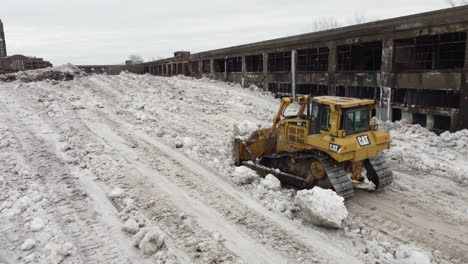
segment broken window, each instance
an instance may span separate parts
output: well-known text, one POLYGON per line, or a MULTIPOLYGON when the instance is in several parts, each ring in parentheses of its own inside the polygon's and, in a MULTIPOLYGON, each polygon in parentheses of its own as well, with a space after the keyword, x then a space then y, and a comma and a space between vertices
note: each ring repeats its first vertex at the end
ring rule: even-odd
POLYGON ((247 56, 245 57, 246 63, 246 71, 249 72, 263 72, 263 54, 258 54, 260 55, 253 55, 247 56))
POLYGON ((291 96, 292 87, 290 83, 268 83, 268 91, 269 91, 274 94, 275 94, 276 97, 287 96, 291 96))
POLYGON ((337 71, 380 71, 382 62, 382 41, 377 42, 359 43, 355 44, 338 46, 337 49, 337 71))
POLYGON ((413 124, 418 124, 422 126, 422 127, 426 127, 427 125, 427 115, 418 113, 412 113, 413 124))
POLYGON ((301 95, 307 95, 316 96, 327 95, 328 93, 328 86, 324 85, 312 84, 296 84, 296 94, 301 95))
POLYGON ((446 116, 434 115, 434 130, 448 131, 451 127, 451 118, 450 116, 446 116))
POLYGON ((299 50, 297 52, 297 72, 313 72, 328 71, 328 62, 329 50, 327 46, 323 48, 318 48, 299 50))
POLYGON ((242 72, 242 57, 230 57, 232 58, 227 58, 226 62, 227 64, 227 72, 242 72))
POLYGON ((215 59, 213 62, 214 72, 225 72, 225 59, 215 59))
POLYGON ((402 119, 402 112, 400 108, 392 108, 392 122, 398 121, 402 119))
POLYGON ((392 102, 404 105, 413 105, 431 107, 458 108, 460 107, 460 91, 448 90, 439 90, 417 89, 392 89, 392 102))
POLYGON ((177 74, 183 74, 183 65, 184 64, 181 63, 177 64, 177 74))
POLYGON ((268 71, 271 72, 290 72, 291 70, 291 52, 279 52, 275 53, 269 53, 268 56, 268 71))
POLYGON ((211 64, 210 60, 203 60, 202 63, 202 72, 205 73, 210 73, 211 71, 211 64))
POLYGON ((466 32, 452 32, 454 33, 449 33, 431 36, 424 36, 406 39, 395 40, 394 43, 395 48, 394 63, 394 71, 423 70, 461 69, 464 65, 466 38, 466 32))
POLYGON ((194 61, 192 62, 191 63, 191 72, 196 74, 200 73, 200 67, 199 69, 200 63, 200 61, 194 61))
POLYGON ((372 87, 350 86, 337 86, 336 91, 336 96, 351 97, 365 99, 379 99, 380 97, 380 90, 381 89, 372 87))
POLYGON ((189 65, 189 63, 185 63, 183 64, 184 70, 183 74, 186 76, 190 76, 189 65))

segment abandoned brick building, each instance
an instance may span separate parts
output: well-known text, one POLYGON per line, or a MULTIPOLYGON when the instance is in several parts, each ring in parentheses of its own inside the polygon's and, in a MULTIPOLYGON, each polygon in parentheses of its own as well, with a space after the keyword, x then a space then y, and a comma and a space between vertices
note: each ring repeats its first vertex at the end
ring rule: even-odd
POLYGON ((463 6, 335 29, 197 53, 184 60, 176 60, 177 57, 145 63, 134 67, 134 71, 166 76, 181 74, 240 83, 244 86, 256 85, 279 95, 290 95, 293 89, 299 94, 349 96, 354 97, 377 99, 381 103, 377 114, 384 120, 396 120, 405 119, 436 131, 456 130, 468 127, 468 54, 466 45, 468 29, 468 6, 463 6))
POLYGON ((51 63, 42 59, 43 58, 32 57, 21 55, 17 55, 7 56, 6 42, 3 24, 0 19, 0 74, 5 73, 10 73, 20 71, 38 69, 42 68, 51 67, 52 65, 51 63))

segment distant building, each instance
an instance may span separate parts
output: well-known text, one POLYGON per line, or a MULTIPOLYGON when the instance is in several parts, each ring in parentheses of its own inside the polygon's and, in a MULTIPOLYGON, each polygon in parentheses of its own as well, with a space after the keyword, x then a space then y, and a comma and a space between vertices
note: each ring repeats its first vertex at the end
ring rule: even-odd
POLYGON ((1 20, 0 21, 0 57, 6 57, 7 55, 6 47, 6 43, 4 31, 3 24, 1 20))
POLYGON ((42 59, 43 58, 32 57, 20 55, 7 56, 6 43, 3 24, 0 19, 0 74, 4 73, 8 73, 20 71, 31 70, 49 67, 53 67, 51 63, 42 59))
POLYGON ((4 73, 8 73, 21 71, 39 69, 43 68, 52 67, 51 63, 40 58, 33 57, 29 57, 22 55, 14 55, 12 56, 0 57, 0 74, 4 73))

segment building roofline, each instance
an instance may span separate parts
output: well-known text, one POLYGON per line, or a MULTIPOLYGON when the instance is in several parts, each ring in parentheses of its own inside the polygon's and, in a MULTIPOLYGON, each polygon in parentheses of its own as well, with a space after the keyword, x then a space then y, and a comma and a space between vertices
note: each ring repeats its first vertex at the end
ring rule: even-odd
POLYGON ((191 58, 201 57, 208 55, 224 54, 232 52, 264 46, 288 46, 303 42, 318 42, 344 38, 343 36, 347 37, 368 35, 391 31, 391 32, 409 30, 419 28, 433 24, 439 25, 449 23, 457 23, 464 22, 468 23, 468 6, 455 7, 415 14, 354 25, 346 26, 333 29, 290 36, 267 40, 246 44, 211 50, 192 54, 191 58), (434 16, 442 16, 446 23, 434 22, 434 16), (404 24, 400 23, 405 20, 404 24), (421 21, 427 22, 423 24, 421 21))

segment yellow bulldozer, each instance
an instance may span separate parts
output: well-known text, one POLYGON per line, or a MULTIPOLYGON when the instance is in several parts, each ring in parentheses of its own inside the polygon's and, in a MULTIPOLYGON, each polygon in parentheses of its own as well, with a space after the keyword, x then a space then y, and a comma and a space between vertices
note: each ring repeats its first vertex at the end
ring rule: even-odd
POLYGON ((332 189, 339 195, 347 199, 351 198, 354 192, 354 188, 362 185, 366 178, 375 185, 375 190, 380 190, 392 183, 393 179, 393 174, 383 157, 379 156, 379 152, 389 148, 390 137, 388 132, 378 130, 378 125, 371 122, 372 112, 376 105, 374 100, 332 96, 321 96, 313 97, 305 95, 297 98, 299 109, 296 115, 285 116, 286 108, 293 103, 293 99, 289 97, 283 97, 278 111, 274 118, 272 127, 255 131, 248 139, 244 140, 237 137, 234 141, 234 159, 236 167, 242 165, 274 175, 284 183, 301 188, 311 188, 315 186, 332 189))

